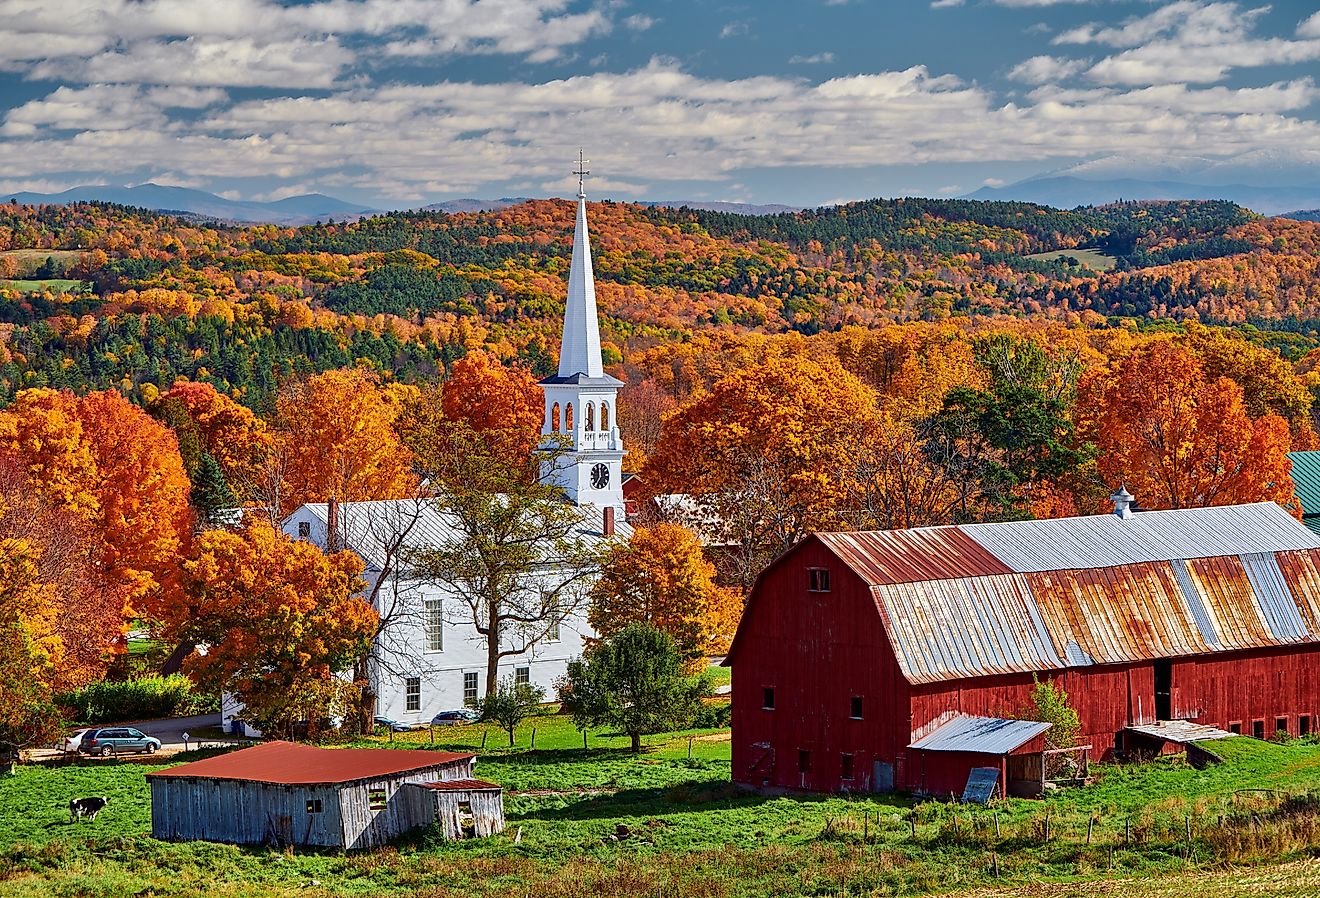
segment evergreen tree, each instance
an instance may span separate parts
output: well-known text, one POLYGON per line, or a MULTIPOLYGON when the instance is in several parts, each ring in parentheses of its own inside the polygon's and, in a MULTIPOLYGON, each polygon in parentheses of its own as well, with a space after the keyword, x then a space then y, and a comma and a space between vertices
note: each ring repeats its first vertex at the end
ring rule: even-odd
POLYGON ((217 512, 223 509, 233 507, 238 503, 226 481, 220 465, 209 452, 202 452, 196 470, 192 475, 191 500, 201 520, 208 525, 215 525, 217 512))

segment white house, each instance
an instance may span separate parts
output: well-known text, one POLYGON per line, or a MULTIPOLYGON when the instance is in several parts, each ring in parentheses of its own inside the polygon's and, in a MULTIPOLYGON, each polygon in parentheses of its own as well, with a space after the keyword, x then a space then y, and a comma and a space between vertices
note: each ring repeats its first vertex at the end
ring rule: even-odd
MULTIPOLYGON (((424 724, 438 711, 458 708, 486 693, 487 650, 484 639, 474 628, 470 606, 438 585, 411 574, 405 557, 459 539, 452 520, 433 503, 420 499, 338 504, 332 513, 327 504, 308 504, 297 509, 282 523, 285 534, 325 547, 332 516, 336 519, 337 544, 357 552, 364 561, 369 596, 375 590, 377 611, 394 622, 378 638, 370 673, 378 714, 407 723, 424 724), (402 546, 403 564, 389 564, 392 544, 402 546), (387 568, 387 583, 374 590, 387 568)), ((617 425, 617 388, 623 384, 603 371, 584 194, 580 180, 573 250, 558 372, 540 382, 545 394, 544 437, 566 448, 565 457, 545 476, 563 487, 569 500, 583 510, 583 520, 578 535, 585 540, 626 539, 632 533, 624 518, 621 463, 625 453, 617 425)), ((594 635, 586 622, 586 583, 574 586, 575 608, 553 624, 505 635, 526 652, 503 659, 499 676, 512 675, 542 686, 552 695, 554 681, 565 673, 568 661, 582 654, 584 637, 594 635)), ((563 576, 551 563, 546 565, 545 578, 563 576)))

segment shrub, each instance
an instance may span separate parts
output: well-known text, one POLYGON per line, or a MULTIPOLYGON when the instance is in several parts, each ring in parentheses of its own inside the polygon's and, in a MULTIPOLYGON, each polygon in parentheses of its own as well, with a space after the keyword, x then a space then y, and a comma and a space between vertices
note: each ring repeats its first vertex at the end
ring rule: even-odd
POLYGON ((93 683, 78 690, 57 696, 57 703, 68 708, 73 718, 83 723, 94 724, 205 713, 219 709, 215 697, 196 692, 194 685, 187 677, 178 674, 163 677, 153 676, 129 681, 93 683))

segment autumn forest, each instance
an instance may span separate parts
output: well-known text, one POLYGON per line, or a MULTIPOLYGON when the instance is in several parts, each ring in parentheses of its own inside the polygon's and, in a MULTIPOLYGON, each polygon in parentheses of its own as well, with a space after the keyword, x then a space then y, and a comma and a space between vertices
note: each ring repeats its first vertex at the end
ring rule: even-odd
MULTIPOLYGON (((727 636, 744 593, 767 562, 810 530, 890 528, 1096 513, 1121 483, 1148 509, 1274 500, 1300 515, 1285 453, 1318 447, 1315 400, 1320 388, 1320 223, 1263 218, 1226 202, 1136 203, 1063 211, 1024 203, 886 199, 766 218, 594 202, 589 212, 606 368, 623 380, 618 421, 639 484, 638 517, 653 541, 683 541, 665 528, 677 523, 724 547, 712 572, 693 569, 727 636), (1113 261, 1101 272, 1069 253, 1084 249, 1113 261), (648 502, 681 492, 688 503, 648 502)), ((0 613, 0 661, 10 725, 63 692, 105 677, 134 627, 186 650, 249 627, 311 681, 354 660, 375 635, 374 611, 350 601, 362 569, 355 556, 293 546, 278 535, 280 517, 305 503, 412 497, 449 483, 446 446, 477 439, 494 459, 529 459, 541 425, 540 379, 555 368, 574 212, 567 201, 535 201, 493 213, 404 213, 296 228, 227 226, 103 204, 0 206, 0 613), (257 579, 288 585, 258 608, 237 584, 257 579), (238 506, 259 510, 240 530, 223 526, 238 506), (317 633, 315 659, 301 644, 317 633)), ((240 642, 192 663, 196 677, 231 684, 254 649, 240 642)), ((508 478, 529 477, 526 464, 509 462, 508 478)))

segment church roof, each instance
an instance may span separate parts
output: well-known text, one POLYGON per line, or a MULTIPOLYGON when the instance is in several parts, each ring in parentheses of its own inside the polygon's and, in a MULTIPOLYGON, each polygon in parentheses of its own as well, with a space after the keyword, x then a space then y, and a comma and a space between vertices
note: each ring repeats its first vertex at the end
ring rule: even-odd
MULTIPOLYGON (((343 543, 362 557, 369 569, 379 570, 384 564, 389 545, 398 533, 406 533, 404 544, 407 549, 418 552, 460 542, 466 538, 454 517, 444 511, 433 499, 402 499, 340 503, 337 510, 343 543)), ((579 506, 584 518, 574 535, 589 543, 601 544, 618 539, 627 541, 632 536, 632 529, 619 514, 616 518, 614 538, 604 534, 604 510, 594 505, 579 506)), ((323 503, 309 503, 302 506, 323 524, 327 523, 328 507, 323 503)), ((547 564, 553 564, 553 558, 546 558, 547 564)))
MULTIPOLYGON (((557 377, 542 383, 576 383, 566 379, 579 375, 592 379, 605 377, 602 360, 595 291, 586 214, 585 195, 580 187, 578 197, 575 231, 557 377)), ((612 386, 620 383, 611 378, 612 386)))

